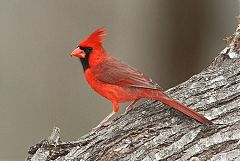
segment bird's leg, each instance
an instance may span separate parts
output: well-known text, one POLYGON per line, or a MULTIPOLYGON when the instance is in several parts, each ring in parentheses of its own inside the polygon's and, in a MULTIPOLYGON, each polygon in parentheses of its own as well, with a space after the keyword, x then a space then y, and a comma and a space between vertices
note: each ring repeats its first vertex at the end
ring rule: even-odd
POLYGON ((96 127, 92 129, 92 132, 94 132, 100 128, 102 126, 106 124, 106 123, 116 112, 113 111, 103 119, 96 127))
POLYGON ((137 102, 139 99, 137 99, 133 101, 130 105, 126 107, 125 113, 126 113, 131 110, 135 108, 135 106, 134 106, 137 102))
POLYGON ((117 113, 119 105, 118 107, 118 103, 115 103, 114 101, 113 106, 114 104, 113 110, 110 114, 105 117, 96 127, 92 129, 92 132, 94 132, 100 128, 101 126, 105 125, 108 120, 116 113, 117 113))

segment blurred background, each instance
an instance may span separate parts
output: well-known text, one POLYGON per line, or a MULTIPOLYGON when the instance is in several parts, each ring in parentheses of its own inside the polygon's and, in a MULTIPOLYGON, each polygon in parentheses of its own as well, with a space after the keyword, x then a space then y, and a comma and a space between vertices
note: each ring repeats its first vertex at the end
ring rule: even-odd
POLYGON ((87 36, 98 27, 106 26, 109 34, 105 42, 105 47, 108 52, 140 70, 157 82, 165 89, 172 87, 186 80, 194 74, 199 72, 207 66, 212 60, 225 46, 223 38, 232 34, 237 26, 235 18, 238 14, 238 1, 232 0, 203 0, 199 1, 187 0, 151 0, 115 0, 91 0, 87 1, 79 0, 43 0, 39 1, 25 0, 0 0, 0 110, 0 160, 18 161, 26 159, 28 147, 49 136, 54 126, 58 126, 61 130, 62 140, 74 140, 85 134, 99 123, 112 109, 112 104, 92 91, 84 79, 82 67, 78 59, 69 57, 69 53, 77 46, 78 42, 87 36))

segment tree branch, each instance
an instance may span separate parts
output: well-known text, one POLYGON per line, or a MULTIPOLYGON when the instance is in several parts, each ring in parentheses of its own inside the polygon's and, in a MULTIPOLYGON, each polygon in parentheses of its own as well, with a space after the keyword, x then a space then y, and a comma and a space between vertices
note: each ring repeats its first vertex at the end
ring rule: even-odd
POLYGON ((84 161, 101 160, 108 161, 119 160, 123 161, 130 160, 142 160, 146 161, 157 160, 181 161, 190 160, 210 160, 215 161, 224 160, 236 160, 240 158, 240 109, 240 62, 239 58, 240 38, 240 25, 232 36, 227 38, 227 46, 206 69, 195 75, 185 82, 165 92, 173 98, 191 107, 214 122, 214 125, 205 126, 200 124, 192 119, 173 109, 156 101, 147 101, 135 109, 115 119, 108 125, 96 132, 87 134, 76 141, 64 142, 60 141, 60 133, 58 128, 55 128, 51 136, 30 148, 27 160, 35 161, 40 160, 74 161, 79 160, 84 161))

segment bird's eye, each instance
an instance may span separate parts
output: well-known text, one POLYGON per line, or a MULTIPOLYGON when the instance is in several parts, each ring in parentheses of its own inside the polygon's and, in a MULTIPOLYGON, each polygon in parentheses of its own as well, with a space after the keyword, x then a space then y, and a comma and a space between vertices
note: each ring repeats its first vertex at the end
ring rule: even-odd
POLYGON ((93 48, 91 47, 80 47, 82 46, 78 47, 86 53, 84 54, 90 54, 92 52, 93 48))
POLYGON ((92 52, 92 48, 90 47, 89 47, 85 49, 85 53, 88 54, 90 54, 92 52))

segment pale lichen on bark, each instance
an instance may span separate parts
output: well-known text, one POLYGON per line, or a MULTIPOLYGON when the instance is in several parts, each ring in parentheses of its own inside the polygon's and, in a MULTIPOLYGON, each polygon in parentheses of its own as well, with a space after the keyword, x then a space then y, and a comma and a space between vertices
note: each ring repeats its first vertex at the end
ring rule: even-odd
POLYGON ((82 160, 80 161, 101 160, 107 161, 118 160, 124 161, 131 160, 138 160, 151 161, 164 160, 171 161, 175 160, 179 161, 194 160, 206 161, 204 160, 219 161, 236 161, 240 160, 240 84, 240 62, 239 58, 240 36, 240 26, 238 26, 236 31, 228 41, 228 45, 215 59, 208 67, 185 82, 177 86, 166 91, 170 96, 191 107, 208 118, 213 121, 214 125, 205 126, 189 118, 177 111, 167 106, 155 101, 147 101, 137 108, 113 120, 110 124, 96 132, 87 134, 76 141, 62 142, 60 139, 59 129, 55 129, 50 138, 42 141, 34 146, 30 148, 27 160, 38 161, 51 160, 62 161, 66 160, 71 161, 82 160))

